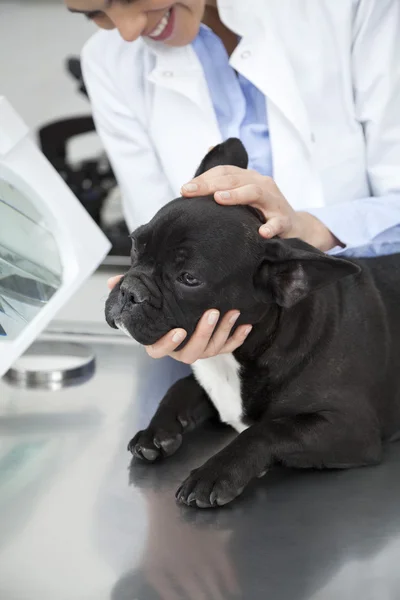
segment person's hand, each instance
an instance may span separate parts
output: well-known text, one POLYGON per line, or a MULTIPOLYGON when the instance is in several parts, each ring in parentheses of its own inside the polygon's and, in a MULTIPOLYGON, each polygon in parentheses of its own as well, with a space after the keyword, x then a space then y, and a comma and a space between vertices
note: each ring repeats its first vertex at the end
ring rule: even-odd
POLYGON ((108 279, 107 284, 108 288, 111 290, 115 287, 124 276, 125 275, 118 275, 108 279))
POLYGON ((153 358, 161 358, 168 355, 177 360, 186 364, 192 364, 198 360, 226 353, 231 353, 243 344, 243 343, 253 328, 249 325, 242 325, 238 327, 231 337, 229 337, 232 329, 240 314, 238 311, 231 311, 224 315, 217 328, 216 325, 221 315, 218 311, 213 309, 206 312, 200 320, 195 331, 183 349, 179 351, 175 351, 187 336, 187 332, 182 329, 176 329, 167 334, 153 345, 146 347, 147 353, 153 358))
MULTIPOLYGON (((231 311, 224 315, 217 327, 220 315, 219 311, 211 309, 205 313, 200 320, 194 333, 183 349, 177 352, 176 350, 187 336, 187 332, 183 329, 174 329, 151 346, 146 347, 147 353, 153 358, 159 359, 168 356, 186 364, 192 364, 198 360, 225 353, 231 353, 242 345, 253 328, 249 325, 240 325, 230 338, 231 331, 240 314, 239 311, 231 311)), ((113 289, 124 275, 120 275, 108 279, 108 288, 113 289)))
POLYGON ((284 238, 299 238, 323 251, 327 251, 341 243, 321 221, 309 213, 295 211, 280 191, 274 180, 270 177, 261 175, 255 171, 232 166, 218 166, 197 177, 182 187, 181 194, 186 197, 192 197, 212 195, 219 204, 228 205, 250 205, 260 210, 265 218, 266 223, 260 227, 260 234, 265 238, 271 238, 277 236, 284 238))

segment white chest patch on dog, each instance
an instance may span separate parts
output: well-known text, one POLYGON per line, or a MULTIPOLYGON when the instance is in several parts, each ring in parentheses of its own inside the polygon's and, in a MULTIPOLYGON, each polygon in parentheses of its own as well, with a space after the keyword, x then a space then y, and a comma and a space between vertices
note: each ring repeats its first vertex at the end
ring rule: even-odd
POLYGON ((241 394, 240 366, 232 354, 224 354, 213 357, 196 361, 192 366, 193 371, 196 378, 199 383, 207 393, 219 413, 221 421, 230 425, 240 433, 249 427, 243 423, 242 418, 243 413, 241 394))

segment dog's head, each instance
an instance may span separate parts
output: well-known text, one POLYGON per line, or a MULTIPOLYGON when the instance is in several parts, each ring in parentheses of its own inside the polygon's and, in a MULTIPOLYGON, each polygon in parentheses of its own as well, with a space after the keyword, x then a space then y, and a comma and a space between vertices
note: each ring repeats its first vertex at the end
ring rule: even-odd
MULTIPOLYGON (((203 313, 210 308, 217 308, 223 316, 230 309, 240 310, 241 314, 236 326, 242 323, 256 324, 263 319, 272 303, 288 309, 317 289, 358 271, 356 266, 346 261, 329 257, 299 240, 263 240, 258 232, 262 219, 257 211, 243 206, 219 206, 211 196, 192 199, 177 198, 162 208, 148 224, 137 229, 132 235, 131 267, 119 284, 112 290, 106 304, 106 320, 111 327, 122 329, 142 344, 151 345, 173 328, 184 328, 191 335, 203 313)), ((239 140, 232 139, 214 148, 205 158, 196 173, 196 176, 218 165, 235 165, 246 169, 248 162, 247 153, 239 140)))

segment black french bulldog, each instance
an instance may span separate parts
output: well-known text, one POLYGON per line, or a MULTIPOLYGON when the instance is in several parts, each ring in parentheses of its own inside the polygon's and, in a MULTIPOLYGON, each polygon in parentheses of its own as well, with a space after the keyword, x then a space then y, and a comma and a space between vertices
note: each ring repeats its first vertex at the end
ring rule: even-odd
MULTIPOLYGON (((190 336, 206 309, 217 308, 223 316, 228 310, 237 309, 242 313, 236 325, 250 323, 254 328, 243 345, 231 355, 223 355, 197 361, 192 367, 195 374, 177 382, 167 393, 146 430, 138 432, 128 446, 134 455, 151 462, 173 454, 182 443, 182 434, 216 415, 239 432, 235 440, 191 474, 177 491, 177 501, 202 508, 224 505, 237 497, 252 479, 264 475, 270 466, 277 463, 296 468, 346 468, 377 464, 381 461, 383 441, 394 438, 400 427, 400 255, 350 261, 328 256, 298 239, 262 239, 258 232, 260 217, 257 211, 241 206, 224 207, 208 198, 176 199, 162 208, 150 222, 133 233, 132 265, 125 277, 111 292, 106 304, 106 319, 110 326, 119 327, 142 344, 150 345, 174 327, 185 328, 190 336)), ((218 165, 229 164, 247 168, 248 157, 240 141, 233 138, 215 148, 205 157, 196 175, 218 165)))

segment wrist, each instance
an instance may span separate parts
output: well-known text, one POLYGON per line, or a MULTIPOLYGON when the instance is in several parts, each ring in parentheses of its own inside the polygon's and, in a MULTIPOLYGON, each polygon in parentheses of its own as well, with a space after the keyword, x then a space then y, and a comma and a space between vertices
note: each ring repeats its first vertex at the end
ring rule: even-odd
POLYGON ((297 226, 294 227, 295 236, 324 252, 326 252, 337 246, 344 246, 325 225, 316 217, 308 212, 299 211, 296 212, 297 218, 297 226))

